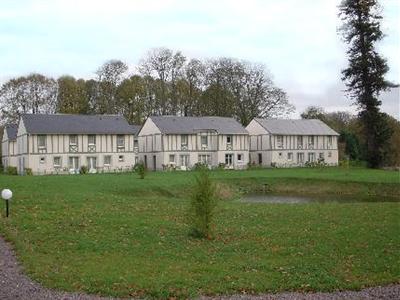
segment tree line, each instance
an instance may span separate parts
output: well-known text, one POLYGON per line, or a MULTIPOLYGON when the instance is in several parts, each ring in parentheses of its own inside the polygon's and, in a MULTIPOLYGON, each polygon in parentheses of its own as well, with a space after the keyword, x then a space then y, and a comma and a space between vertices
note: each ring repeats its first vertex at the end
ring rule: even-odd
POLYGON ((56 79, 39 74, 32 74, 11 79, 2 85, 0 91, 0 104, 2 123, 15 122, 21 114, 28 113, 111 114, 120 114, 125 116, 130 123, 140 124, 150 115, 206 116, 211 115, 234 117, 245 126, 255 117, 278 117, 292 112, 294 108, 289 102, 286 93, 274 84, 271 76, 264 65, 225 57, 205 60, 189 59, 180 52, 164 48, 151 49, 141 60, 131 75, 128 66, 125 62, 118 60, 109 60, 98 68, 93 79, 78 79, 69 75, 62 76, 56 79))
MULTIPOLYGON (((301 113, 301 118, 306 119, 319 119, 325 123, 340 134, 338 146, 339 148, 339 158, 342 160, 349 160, 361 164, 364 162, 368 162, 368 150, 366 142, 364 123, 362 118, 358 115, 355 115, 345 111, 326 112, 322 107, 315 106, 311 106, 301 113)), ((400 148, 400 121, 385 113, 381 113, 388 129, 391 133, 390 137, 384 140, 380 146, 381 166, 400 166, 400 151, 397 150, 400 148)))

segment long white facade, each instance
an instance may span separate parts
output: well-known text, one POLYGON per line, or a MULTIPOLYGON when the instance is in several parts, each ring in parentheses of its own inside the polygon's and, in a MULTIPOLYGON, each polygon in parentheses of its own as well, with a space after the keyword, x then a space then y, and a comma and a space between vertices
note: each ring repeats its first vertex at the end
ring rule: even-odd
POLYGON ((179 133, 163 133, 157 126, 150 117, 147 120, 138 134, 139 150, 139 160, 143 161, 150 170, 161 170, 169 168, 180 169, 184 170, 192 168, 197 163, 203 163, 215 168, 220 165, 226 168, 239 169, 243 169, 247 167, 249 154, 248 134, 243 132, 236 134, 221 134, 216 130, 211 128, 207 129, 200 129, 195 132, 179 133))
POLYGON ((303 166, 308 163, 323 162, 329 165, 338 165, 338 136, 336 133, 322 134, 318 134, 310 130, 308 134, 299 134, 295 131, 291 134, 285 131, 281 133, 272 133, 254 118, 246 128, 250 135, 250 163, 255 165, 285 167, 303 166))

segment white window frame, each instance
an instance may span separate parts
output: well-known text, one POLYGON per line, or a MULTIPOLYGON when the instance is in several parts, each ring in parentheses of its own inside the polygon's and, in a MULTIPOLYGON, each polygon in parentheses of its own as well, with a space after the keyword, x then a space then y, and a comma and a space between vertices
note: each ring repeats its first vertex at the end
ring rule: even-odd
POLYGON ((198 157, 198 162, 201 163, 208 165, 211 165, 211 155, 209 154, 199 154, 198 157))
POLYGON ((297 149, 302 149, 303 147, 303 136, 299 136, 301 135, 297 136, 297 149))
POLYGON ((278 135, 277 138, 277 148, 281 148, 279 149, 283 148, 283 135, 278 135))
POLYGON ((234 155, 231 153, 226 153, 225 156, 225 165, 229 166, 233 166, 234 162, 234 155))
POLYGON ((124 159, 124 155, 119 155, 118 158, 119 163, 120 162, 124 162, 125 158, 124 159))
POLYGON ((188 135, 181 135, 181 149, 186 150, 188 146, 188 135))
POLYGON ((201 147, 203 148, 207 148, 208 146, 208 136, 206 135, 201 135, 200 142, 201 140, 201 147), (205 139, 205 143, 204 144, 203 139, 205 139))
POLYGON ((45 156, 41 156, 40 158, 39 156, 39 163, 41 164, 45 164, 46 160, 46 157, 45 156))
POLYGON ((237 162, 238 162, 242 163, 243 161, 244 154, 242 153, 238 153, 237 156, 237 162))
POLYGON ((169 164, 175 164, 176 163, 175 160, 175 154, 169 154, 169 164), (170 159, 173 158, 172 160, 170 159))
POLYGON ((53 159, 53 167, 56 168, 60 168, 62 165, 62 157, 60 156, 54 156, 53 159), (59 164, 56 164, 55 160, 58 159, 59 159, 59 164))
POLYGON ((69 145, 73 145, 77 146, 78 144, 78 135, 69 135, 69 145), (72 141, 72 137, 76 138, 76 141, 74 142, 72 141))
POLYGON ((287 155, 287 160, 289 161, 293 161, 293 152, 288 152, 287 155))
POLYGON ((40 134, 42 135, 37 135, 37 143, 38 149, 43 150, 41 149, 46 149, 46 141, 47 143, 46 135, 44 135, 40 134), (44 143, 41 143, 42 142, 44 143))
POLYGON ((125 148, 125 135, 117 135, 117 148, 125 148))
POLYGON ((103 158, 103 166, 107 167, 110 166, 111 166, 112 162, 112 156, 110 155, 104 155, 103 158), (109 158, 109 163, 106 163, 106 158, 109 158))

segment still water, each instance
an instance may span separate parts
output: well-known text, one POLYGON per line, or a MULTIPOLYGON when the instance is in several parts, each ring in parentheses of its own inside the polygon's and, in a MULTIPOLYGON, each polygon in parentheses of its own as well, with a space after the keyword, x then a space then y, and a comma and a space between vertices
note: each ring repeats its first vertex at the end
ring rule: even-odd
POLYGON ((240 200, 241 202, 256 203, 267 203, 290 204, 315 203, 346 203, 369 202, 400 202, 400 197, 396 197, 364 196, 341 195, 317 196, 313 195, 303 196, 283 195, 263 194, 248 194, 243 196, 240 200))

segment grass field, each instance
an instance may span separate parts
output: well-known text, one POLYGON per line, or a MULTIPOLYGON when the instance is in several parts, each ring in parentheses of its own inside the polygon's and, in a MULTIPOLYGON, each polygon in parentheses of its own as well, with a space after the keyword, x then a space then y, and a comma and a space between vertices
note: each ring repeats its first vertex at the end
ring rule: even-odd
POLYGON ((142 181, 134 174, 114 174, 75 176, 18 177, 0 176, 0 189, 7 187, 14 191, 14 199, 11 205, 11 218, 6 219, 2 211, 0 219, 0 233, 14 244, 19 258, 28 274, 48 287, 113 296, 139 296, 161 298, 175 297, 184 298, 195 295, 274 292, 285 290, 315 290, 354 289, 400 281, 400 206, 398 202, 303 204, 299 205, 242 203, 234 200, 240 191, 251 191, 267 185, 269 190, 280 193, 350 194, 359 197, 372 194, 400 197, 399 173, 379 170, 327 168, 323 169, 286 169, 212 172, 212 176, 219 185, 219 192, 225 199, 219 202, 215 226, 215 238, 211 240, 197 240, 188 237, 188 226, 186 216, 190 187, 194 180, 195 172, 151 173, 142 181))

